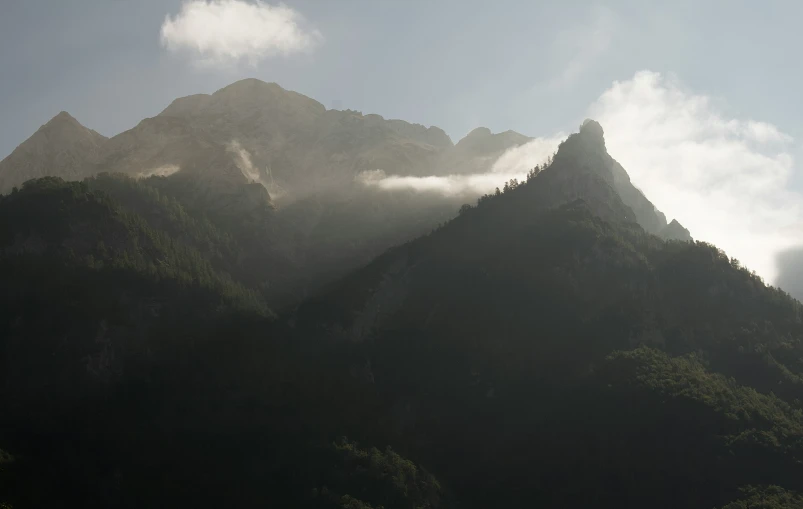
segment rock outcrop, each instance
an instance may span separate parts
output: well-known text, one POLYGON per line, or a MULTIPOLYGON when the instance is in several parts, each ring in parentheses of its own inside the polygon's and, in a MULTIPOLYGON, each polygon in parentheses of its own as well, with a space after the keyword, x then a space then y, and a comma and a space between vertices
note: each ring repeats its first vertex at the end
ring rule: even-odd
POLYGON ((674 240, 687 242, 694 241, 688 229, 684 228, 677 220, 671 220, 673 221, 659 232, 660 237, 666 240, 674 240))
POLYGON ((631 218, 648 232, 668 239, 690 241, 692 236, 675 219, 668 225, 665 215, 654 206, 639 189, 634 186, 622 165, 609 155, 605 145, 603 128, 599 123, 591 119, 586 119, 577 134, 573 134, 561 146, 555 158, 556 161, 565 161, 567 165, 578 169, 583 168, 592 169, 608 183, 615 190, 623 202, 632 212, 631 218))

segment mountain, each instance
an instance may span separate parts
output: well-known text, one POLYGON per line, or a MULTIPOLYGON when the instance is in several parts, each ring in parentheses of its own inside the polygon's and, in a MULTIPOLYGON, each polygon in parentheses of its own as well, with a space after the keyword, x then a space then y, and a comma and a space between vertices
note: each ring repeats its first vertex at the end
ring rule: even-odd
MULTIPOLYGON (((313 440, 316 419, 305 405, 295 417, 285 412, 299 402, 319 399, 303 387, 317 387, 318 367, 275 331, 270 312, 256 284, 262 280, 247 258, 259 244, 259 231, 251 224, 255 245, 244 245, 235 223, 225 232, 208 219, 147 182, 104 174, 76 183, 50 177, 26 182, 20 189, 0 198, 0 351, 0 439, 14 454, 0 450, 0 503, 17 507, 51 507, 55 504, 119 507, 223 503, 246 507, 260 502, 282 506, 337 507, 343 502, 364 500, 390 506, 437 507, 444 494, 434 477, 390 448, 376 449, 340 439, 336 444, 313 440), (254 470, 245 441, 236 446, 237 438, 262 434, 261 443, 276 453, 254 470), (155 488, 153 475, 171 464, 182 473, 166 492, 155 488), (186 454, 196 456, 198 439, 220 450, 186 463, 186 454), (249 486, 234 496, 228 487, 247 477, 249 486), (257 385, 267 391, 253 401, 257 385), (257 410, 253 422, 242 413, 257 410), (49 443, 65 453, 52 454, 49 443), (224 463, 229 474, 217 470, 224 463), (195 483, 204 479, 204 490, 195 483)), ((333 410, 322 400, 313 407, 329 414, 333 410)), ((263 264, 273 264, 269 250, 258 259, 263 264)))
POLYGON ((327 352, 343 351, 342 365, 330 364, 333 375, 362 381, 364 389, 357 397, 374 412, 365 421, 387 429, 386 440, 406 444, 408 454, 427 465, 471 507, 527 506, 596 507, 723 507, 742 507, 764 497, 785 508, 798 505, 802 454, 803 307, 783 292, 768 286, 713 246, 704 243, 665 241, 637 226, 633 212, 619 193, 596 125, 589 124, 562 145, 551 164, 522 184, 510 184, 505 192, 485 198, 437 231, 386 253, 314 299, 307 301, 287 321, 299 337, 327 352))
POLYGON ((101 146, 106 142, 106 138, 94 131, 83 126, 67 112, 62 111, 39 129, 8 156, 0 162, 0 193, 7 193, 27 180, 56 174, 64 179, 79 180, 93 173, 93 165, 99 156, 101 146))
POLYGON ((569 161, 573 168, 580 168, 589 165, 599 170, 599 175, 605 179, 606 183, 614 188, 624 204, 632 210, 632 218, 648 232, 671 240, 691 241, 692 239, 688 231, 675 220, 669 226, 664 214, 657 209, 631 182, 629 176, 623 167, 608 154, 604 142, 604 135, 602 127, 595 120, 587 119, 580 128, 579 134, 570 138, 583 144, 583 150, 567 150, 568 153, 596 159, 569 161))
MULTIPOLYGON (((211 167, 140 179, 103 173, 76 183, 49 177, 32 181, 0 200, 0 408, 0 502, 19 507, 122 507, 185 506, 351 508, 617 507, 695 508, 800 507, 803 488, 803 306, 785 293, 769 286, 713 245, 684 239, 688 233, 675 221, 668 223, 607 152, 602 126, 589 120, 523 182, 513 181, 447 220, 432 222, 454 205, 430 204, 419 193, 314 194, 277 207, 263 186, 242 179, 236 146, 200 146, 222 159, 211 167), (273 306, 276 290, 318 270, 334 281, 290 307, 273 306), (214 177, 243 195, 219 202, 214 177), (359 260, 345 270, 346 258, 359 260)), ((202 95, 176 108, 180 112, 213 104, 202 95)))
POLYGON ((667 240, 690 241, 692 240, 689 230, 683 227, 677 220, 673 219, 667 226, 658 231, 658 235, 667 240))
POLYGON ((669 229, 665 217, 631 182, 624 168, 609 155, 605 145, 603 128, 596 121, 588 119, 583 124, 578 133, 574 133, 561 143, 548 169, 538 173, 540 185, 527 187, 527 191, 520 191, 504 205, 532 211, 555 207, 580 199, 596 215, 606 220, 621 223, 636 223, 648 232, 659 236, 670 235, 673 240, 692 241, 690 234, 675 220, 669 229))
POLYGON ((378 115, 363 115, 359 112, 327 110, 320 103, 298 93, 288 91, 275 84, 247 78, 209 95, 196 95, 176 100, 156 117, 144 120, 135 129, 111 138, 99 165, 106 171, 134 174, 165 166, 185 168, 199 147, 236 145, 248 162, 239 165, 248 178, 265 184, 276 198, 289 192, 294 198, 324 189, 350 185, 358 172, 383 168, 387 173, 407 175, 430 174, 439 153, 452 147, 452 142, 443 131, 435 127, 427 128, 397 120, 386 120, 378 115))
POLYGON ((530 139, 511 131, 496 135, 475 133, 454 146, 448 135, 440 129, 353 111, 329 110, 311 98, 256 79, 244 79, 210 94, 199 94, 177 99, 155 117, 142 120, 136 127, 107 139, 81 126, 65 113, 58 115, 0 164, 0 192, 6 192, 30 178, 54 176, 74 181, 100 172, 123 173, 134 177, 167 176, 180 171, 193 174, 199 179, 211 179, 232 166, 240 170, 223 181, 234 179, 262 183, 274 199, 297 199, 308 195, 351 186, 356 175, 363 171, 381 169, 387 174, 408 175, 425 175, 487 171, 494 160, 506 150, 530 139))
POLYGON ((512 131, 494 134, 487 128, 481 127, 473 130, 456 144, 453 150, 447 151, 442 157, 441 164, 443 173, 450 174, 467 174, 482 173, 489 170, 497 159, 508 150, 523 145, 533 139, 512 131))
MULTIPOLYGON (((328 110, 314 100, 271 83, 246 78, 211 94, 199 94, 177 99, 155 117, 142 120, 137 126, 108 140, 81 126, 66 113, 58 115, 0 164, 0 183, 6 182, 6 193, 29 178, 50 175, 72 182, 100 174, 128 176, 179 202, 191 215, 205 216, 218 228, 237 233, 242 258, 260 284, 272 289, 265 296, 276 308, 295 303, 307 293, 365 263, 389 247, 413 239, 454 216, 462 203, 460 197, 438 198, 405 191, 387 192, 367 188, 354 179, 363 171, 383 168, 387 174, 416 175, 487 170, 498 155, 529 138, 510 132, 498 135, 476 136, 474 142, 461 141, 456 148, 443 130, 358 112, 328 110)), ((129 187, 113 186, 114 198, 130 204, 129 187)), ((90 186, 115 180, 101 179, 90 186)))

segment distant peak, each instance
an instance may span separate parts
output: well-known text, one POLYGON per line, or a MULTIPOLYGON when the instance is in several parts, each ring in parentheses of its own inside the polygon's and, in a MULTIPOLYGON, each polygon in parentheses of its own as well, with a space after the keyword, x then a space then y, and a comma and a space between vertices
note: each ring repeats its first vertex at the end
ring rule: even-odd
POLYGON ((576 136, 573 136, 584 145, 588 147, 593 147, 600 148, 604 151, 606 150, 604 138, 604 132, 602 126, 596 121, 592 119, 586 119, 580 127, 579 132, 576 136))
POLYGON ((40 128, 37 132, 60 132, 58 133, 68 132, 89 131, 89 129, 84 126, 76 119, 66 111, 61 111, 40 128))
POLYGON ((71 115, 65 111, 61 111, 50 120, 46 125, 51 125, 61 123, 81 124, 71 115))
POLYGON ((246 79, 238 80, 231 85, 246 85, 267 86, 279 86, 274 82, 266 82, 262 80, 255 78, 244 78, 246 79))
POLYGON ((267 82, 254 78, 247 78, 235 82, 217 91, 216 94, 224 93, 228 91, 255 90, 285 90, 275 82, 267 82))
POLYGON ((600 137, 600 138, 604 137, 604 132, 602 126, 596 121, 592 119, 585 119, 580 128, 580 133, 589 134, 600 137))
POLYGON ((211 97, 211 102, 234 108, 242 113, 247 113, 255 107, 263 107, 267 104, 277 105, 281 104, 281 107, 303 109, 313 114, 323 114, 326 110, 324 106, 316 101, 302 94, 285 89, 276 83, 269 83, 253 78, 248 78, 233 83, 215 92, 211 97))
POLYGON ((693 241, 690 231, 684 227, 674 218, 668 225, 659 232, 659 236, 667 240, 676 240, 688 242, 693 241))
POLYGON ((471 131, 465 138, 476 137, 480 137, 491 136, 492 134, 491 130, 486 127, 478 127, 471 131))

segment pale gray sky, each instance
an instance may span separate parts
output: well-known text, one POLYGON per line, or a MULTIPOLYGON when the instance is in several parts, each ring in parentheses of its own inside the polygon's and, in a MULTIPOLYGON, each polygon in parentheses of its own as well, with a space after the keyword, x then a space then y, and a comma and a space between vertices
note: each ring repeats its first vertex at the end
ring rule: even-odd
POLYGON ((455 141, 477 126, 547 137, 574 130, 588 114, 600 117, 613 156, 621 161, 636 182, 669 217, 678 217, 698 238, 712 240, 772 280, 776 273, 774 253, 803 242, 802 173, 803 66, 798 65, 799 48, 803 48, 803 1, 672 1, 559 2, 436 0, 287 1, 284 8, 248 0, 195 0, 1 0, 0 19, 0 158, 61 110, 67 110, 83 124, 109 136, 134 126, 141 118, 155 115, 176 97, 215 90, 243 77, 256 77, 311 96, 330 108, 337 99, 344 107, 444 128, 455 141))

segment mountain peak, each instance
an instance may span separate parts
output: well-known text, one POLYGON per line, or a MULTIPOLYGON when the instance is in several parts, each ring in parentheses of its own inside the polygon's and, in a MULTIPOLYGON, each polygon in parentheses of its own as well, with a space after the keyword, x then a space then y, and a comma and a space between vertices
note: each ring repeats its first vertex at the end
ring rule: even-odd
POLYGON ((592 119, 586 119, 582 124, 579 131, 579 135, 586 140, 591 142, 604 148, 605 147, 604 136, 604 131, 601 125, 596 121, 592 119))
MULTIPOLYGON (((622 202, 633 210, 636 220, 646 231, 660 236, 667 225, 665 215, 658 210, 631 181, 629 176, 623 167, 608 154, 605 144, 603 127, 593 119, 586 119, 581 126, 579 132, 571 135, 566 141, 562 143, 554 159, 573 171, 592 171, 615 189, 621 198, 622 202)), ((679 235, 685 237, 680 229, 672 228, 670 233, 679 235)))
POLYGON ((286 90, 276 83, 270 83, 254 78, 246 78, 232 83, 216 91, 212 94, 194 94, 175 99, 170 105, 161 112, 158 116, 186 117, 201 114, 207 111, 210 107, 214 109, 215 102, 223 101, 228 104, 235 103, 247 103, 247 107, 254 107, 253 101, 261 102, 275 98, 284 94, 288 96, 293 93, 286 90))
POLYGON ((486 127, 477 127, 470 132, 465 138, 472 138, 490 136, 492 135, 492 131, 486 127))
POLYGON ((72 121, 77 122, 77 121, 72 115, 65 111, 60 111, 59 113, 52 118, 49 122, 60 121, 72 121))
POLYGON ((238 92, 248 90, 269 90, 278 91, 276 90, 287 91, 275 82, 267 82, 254 78, 245 78, 220 89, 214 94, 221 94, 229 92, 238 92))
POLYGON ((72 129, 77 128, 81 130, 88 129, 72 116, 72 115, 65 111, 61 111, 40 128, 40 131, 44 129, 50 130, 55 128, 58 129, 65 129, 63 128, 72 129))
POLYGON ((572 134, 560 145, 555 158, 558 159, 568 159, 572 160, 574 166, 586 166, 593 158, 593 166, 608 170, 606 173, 610 173, 610 167, 613 161, 607 152, 604 141, 604 132, 602 126, 597 122, 587 118, 580 127, 579 132, 572 134))
POLYGON ((601 135, 603 134, 603 130, 601 125, 596 121, 587 117, 582 124, 580 128, 580 132, 597 132, 601 135))
POLYGON ((675 240, 689 242, 693 240, 688 229, 684 227, 674 218, 668 225, 659 232, 659 236, 667 240, 675 240))
POLYGON ((4 193, 30 179, 46 176, 57 176, 69 180, 78 180, 88 175, 103 143, 107 138, 84 126, 66 111, 61 111, 38 129, 35 133, 16 148, 13 152, 0 162, 0 193, 4 193))
POLYGON ((511 130, 495 134, 488 127, 478 127, 473 130, 457 143, 463 147, 469 146, 486 150, 503 150, 526 143, 531 140, 531 138, 511 130))
POLYGON ((203 107, 207 113, 228 111, 244 115, 250 115, 256 110, 264 112, 268 109, 278 109, 289 115, 295 115, 303 111, 305 115, 317 116, 323 114, 326 110, 324 106, 316 101, 302 94, 287 90, 275 83, 270 83, 254 78, 247 78, 233 83, 213 93, 208 102, 204 101, 203 107))
POLYGON ((29 140, 37 138, 41 136, 46 136, 48 143, 73 143, 79 140, 90 138, 94 138, 97 143, 103 142, 106 138, 95 131, 86 127, 70 114, 66 111, 62 111, 53 117, 45 124, 40 127, 29 140))

